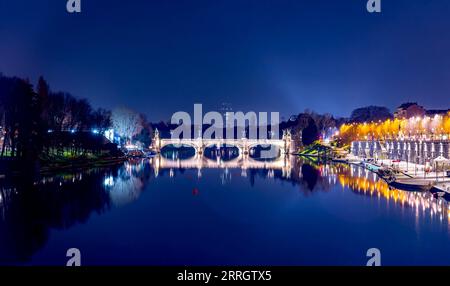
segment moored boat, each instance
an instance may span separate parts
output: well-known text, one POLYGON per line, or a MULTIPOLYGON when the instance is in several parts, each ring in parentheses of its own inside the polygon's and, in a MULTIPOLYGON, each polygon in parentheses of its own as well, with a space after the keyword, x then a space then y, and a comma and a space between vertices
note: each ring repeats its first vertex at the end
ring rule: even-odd
POLYGON ((422 192, 426 191, 430 191, 433 187, 433 186, 430 182, 422 181, 400 180, 397 179, 388 184, 397 189, 408 191, 422 192))

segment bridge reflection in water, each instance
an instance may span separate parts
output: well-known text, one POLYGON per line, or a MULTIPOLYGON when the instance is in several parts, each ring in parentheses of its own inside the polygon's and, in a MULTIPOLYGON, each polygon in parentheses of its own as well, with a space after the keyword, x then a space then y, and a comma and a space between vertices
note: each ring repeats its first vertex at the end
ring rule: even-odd
POLYGON ((160 155, 150 159, 150 162, 153 168, 156 178, 159 174, 160 169, 172 169, 171 175, 174 169, 197 169, 197 176, 201 178, 201 170, 206 168, 225 169, 235 169, 240 168, 244 177, 247 169, 281 170, 282 172, 282 178, 290 178, 292 169, 294 162, 294 156, 280 156, 277 158, 269 160, 259 160, 240 153, 237 157, 229 160, 223 160, 219 155, 215 160, 199 154, 195 154, 193 157, 186 159, 169 159, 160 155))

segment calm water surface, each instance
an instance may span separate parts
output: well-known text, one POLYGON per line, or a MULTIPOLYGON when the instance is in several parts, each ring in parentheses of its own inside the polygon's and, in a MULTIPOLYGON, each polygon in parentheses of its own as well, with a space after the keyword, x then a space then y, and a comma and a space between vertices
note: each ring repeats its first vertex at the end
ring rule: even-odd
POLYGON ((22 178, 14 182, 0 181, 0 264, 39 265, 66 265, 66 249, 74 247, 80 249, 83 265, 331 265, 366 265, 366 250, 373 247, 381 249, 382 265, 450 265, 450 248, 449 207, 447 202, 428 193, 417 193, 391 190, 371 173, 357 167, 334 164, 322 164, 290 157, 266 162, 249 158, 194 157, 182 160, 170 155, 144 160, 130 161, 121 166, 44 177, 37 181, 22 178))

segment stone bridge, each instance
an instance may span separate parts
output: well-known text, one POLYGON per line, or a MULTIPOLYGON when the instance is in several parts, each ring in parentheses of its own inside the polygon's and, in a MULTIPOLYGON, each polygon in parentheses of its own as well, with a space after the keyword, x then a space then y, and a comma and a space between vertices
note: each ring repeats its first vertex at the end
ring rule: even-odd
POLYGON ((246 138, 236 139, 206 139, 202 138, 190 139, 161 139, 157 130, 156 131, 152 143, 152 150, 159 153, 165 147, 171 145, 177 147, 188 146, 194 148, 196 154, 202 155, 206 148, 215 146, 218 148, 225 145, 235 147, 239 150, 239 154, 245 155, 249 153, 250 149, 259 146, 273 146, 278 147, 280 151, 280 155, 284 155, 289 154, 294 151, 294 143, 289 132, 283 132, 283 136, 282 139, 250 139, 246 138))

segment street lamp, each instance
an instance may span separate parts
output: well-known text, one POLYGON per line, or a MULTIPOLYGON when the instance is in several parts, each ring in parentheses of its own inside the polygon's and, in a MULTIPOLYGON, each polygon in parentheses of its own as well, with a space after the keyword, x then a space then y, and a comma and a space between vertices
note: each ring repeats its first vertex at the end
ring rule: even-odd
POLYGON ((417 176, 417 172, 419 160, 420 160, 420 156, 417 156, 416 159, 415 172, 415 176, 417 176))

